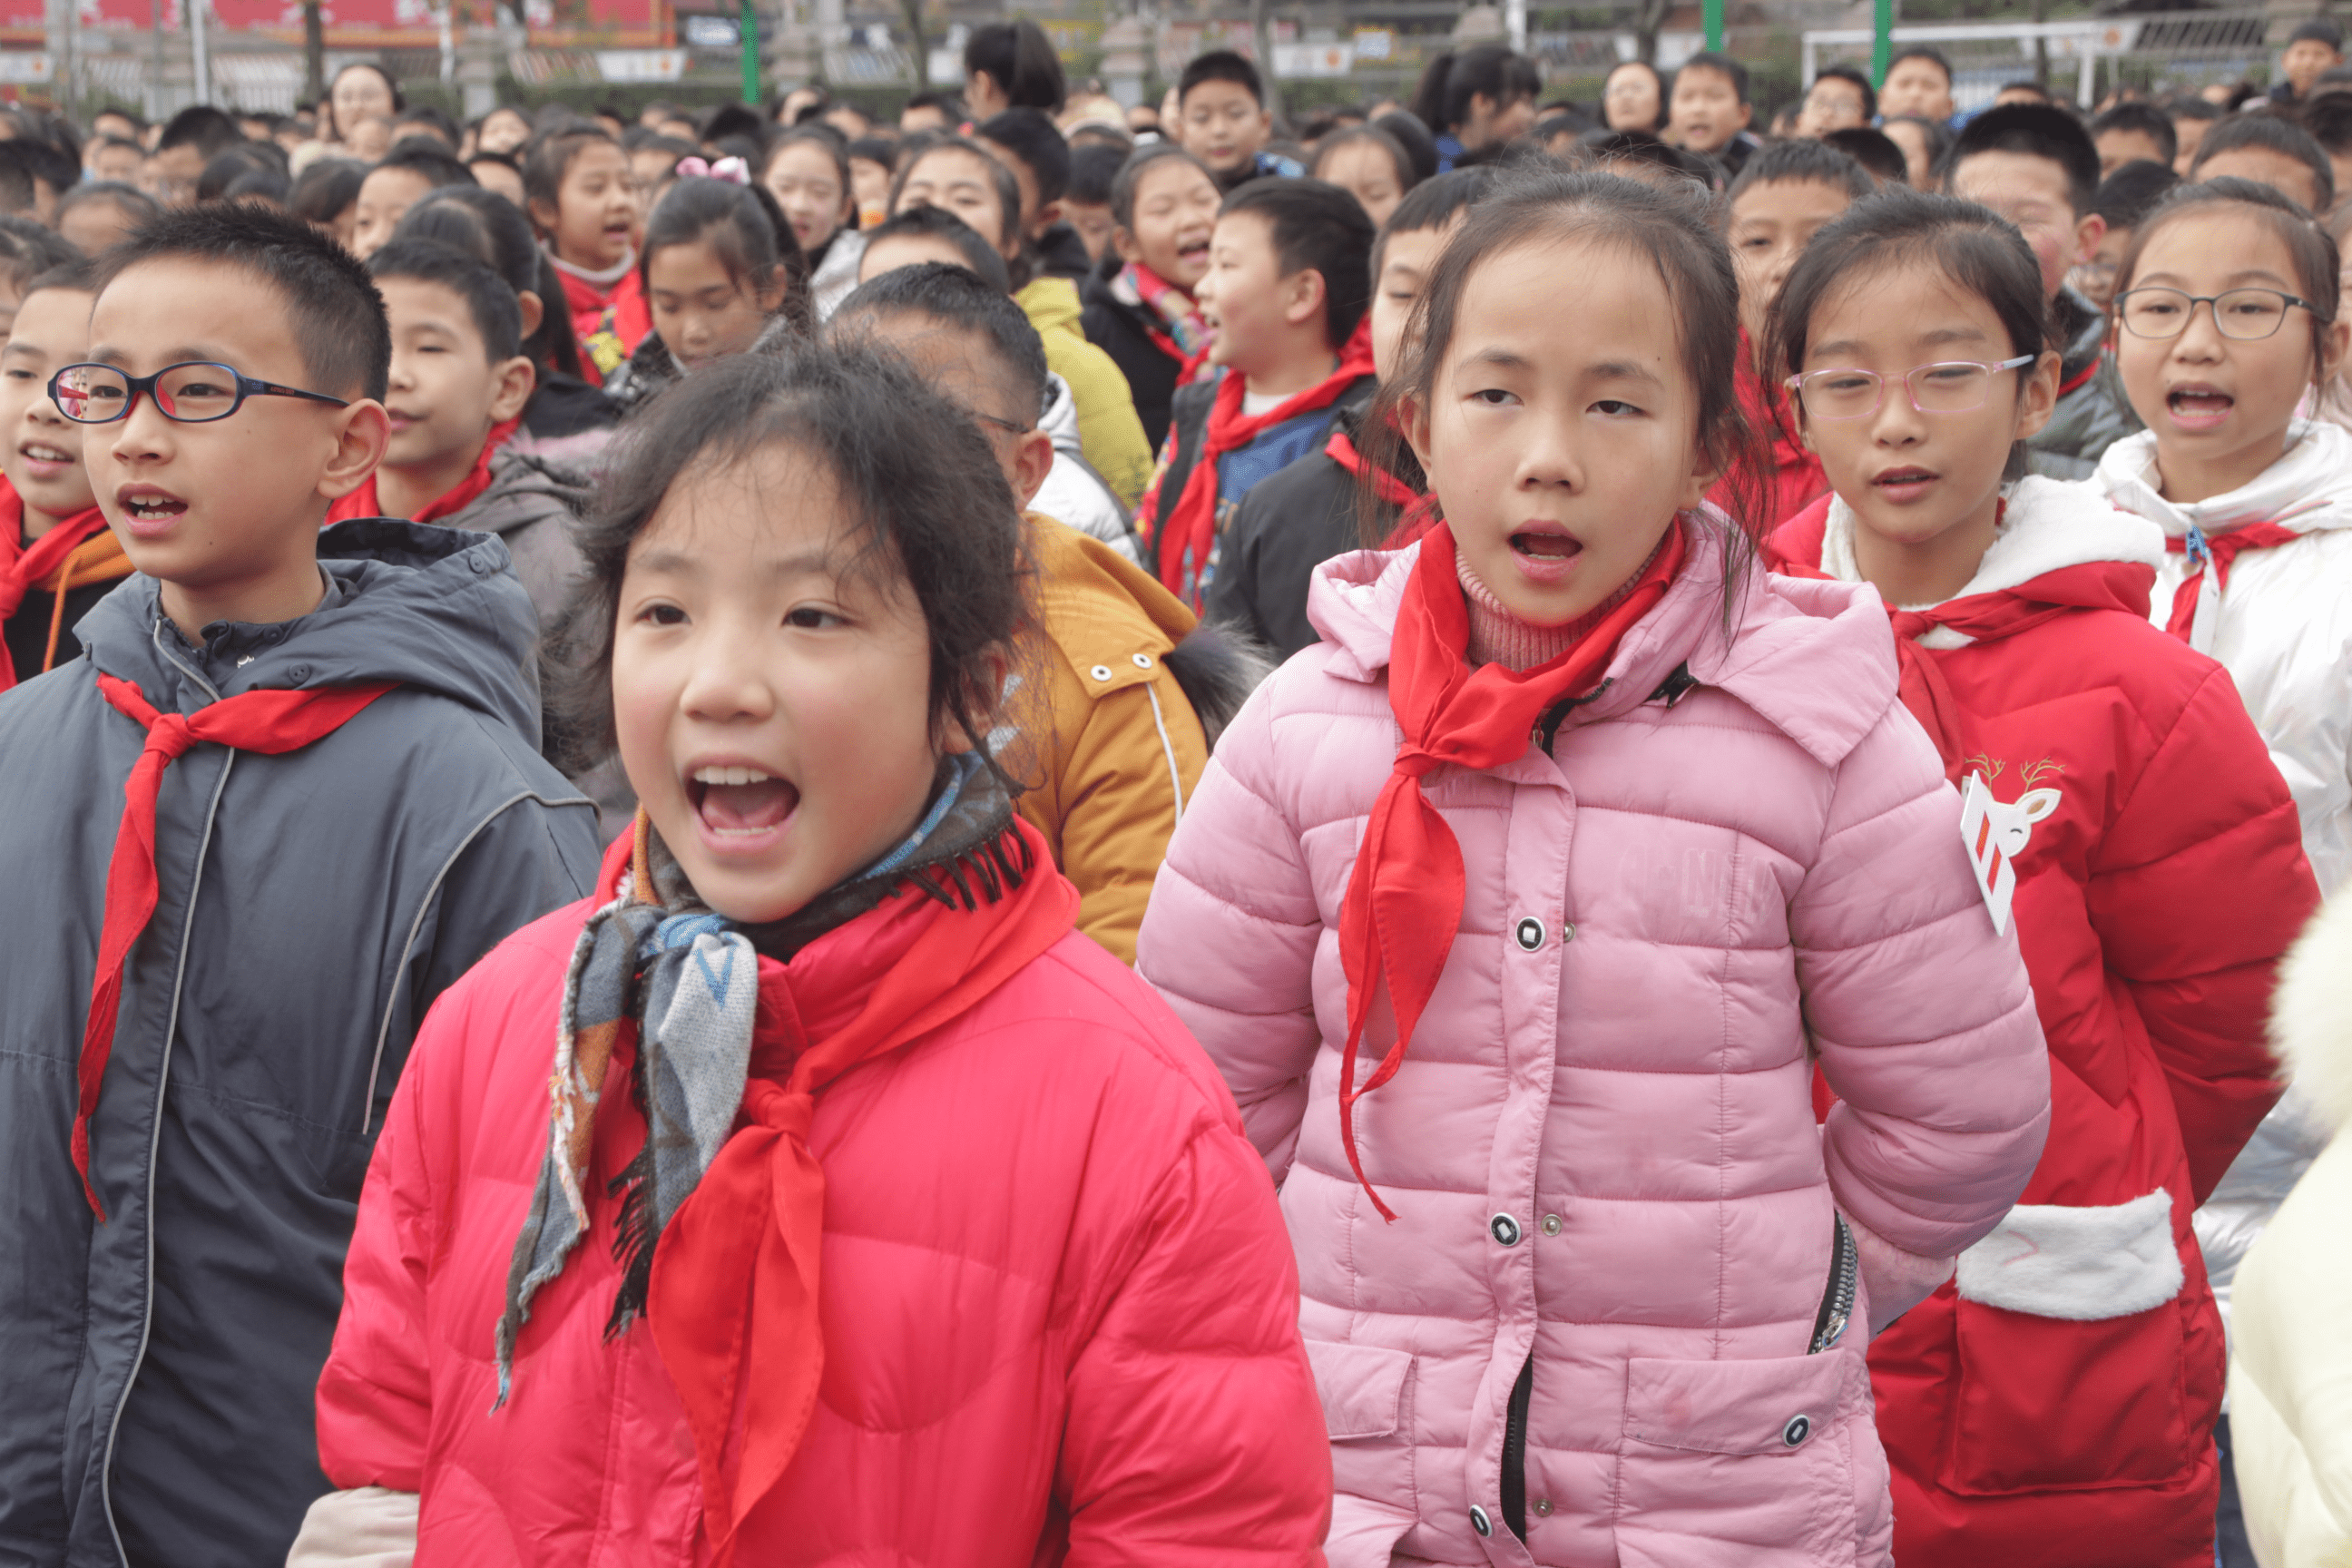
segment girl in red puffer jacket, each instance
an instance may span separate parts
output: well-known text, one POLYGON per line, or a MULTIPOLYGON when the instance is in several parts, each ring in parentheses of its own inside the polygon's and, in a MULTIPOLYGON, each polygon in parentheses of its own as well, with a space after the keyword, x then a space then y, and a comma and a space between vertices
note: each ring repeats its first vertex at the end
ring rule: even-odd
POLYGON ((523 929, 450 990, 422 1029, 372 1164, 346 1274, 347 1302, 319 1394, 320 1462, 338 1490, 315 1504, 292 1561, 323 1564, 412 1546, 417 1562, 492 1565, 1112 1563, 1318 1564, 1330 1488, 1320 1415, 1296 1327, 1297 1279, 1273 1193, 1213 1068, 1150 989, 1071 926, 1077 898, 1013 803, 986 742, 1024 611, 1018 515, 978 428, 894 361, 845 348, 724 361, 665 396, 620 463, 586 538, 591 730, 615 742, 642 809, 607 860, 596 897, 523 929))

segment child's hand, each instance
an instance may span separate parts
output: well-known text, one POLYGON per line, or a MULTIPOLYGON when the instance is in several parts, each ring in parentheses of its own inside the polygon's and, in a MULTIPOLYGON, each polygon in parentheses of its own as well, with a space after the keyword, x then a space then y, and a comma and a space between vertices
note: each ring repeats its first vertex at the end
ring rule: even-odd
POLYGON ((1846 1219, 1854 1241, 1869 1312, 1869 1331, 1873 1338, 1956 1273, 1956 1258, 1928 1258, 1898 1248, 1848 1215, 1846 1219))

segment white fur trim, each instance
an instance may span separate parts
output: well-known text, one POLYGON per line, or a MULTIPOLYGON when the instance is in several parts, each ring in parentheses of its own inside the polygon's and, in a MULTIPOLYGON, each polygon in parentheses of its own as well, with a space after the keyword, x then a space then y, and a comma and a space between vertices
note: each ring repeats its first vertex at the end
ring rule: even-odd
MULTIPOLYGON (((2165 556, 2163 530, 2148 521, 2119 510, 2092 486, 2028 476, 2010 488, 2002 523, 1971 581, 1954 598, 1999 592, 2069 566, 2113 561, 2159 567, 2165 556)), ((1843 581, 1861 581, 1853 546, 1855 515, 1843 499, 1832 497, 1824 534, 1822 566, 1825 573, 1843 581)), ((1947 627, 1936 627, 1918 639, 1929 648, 1948 649, 1967 646, 1971 639, 1947 627)))
POLYGON ((2271 1039, 2288 1074, 2335 1131, 2352 1127, 2352 897, 2330 901, 2310 922, 2282 964, 2270 1022, 2271 1039))
POLYGON ((2103 1206, 2017 1205, 1992 1234, 1959 1256, 1956 1289, 1962 1299, 2029 1315, 2074 1321, 2099 1321, 2143 1312, 2175 1298, 2184 1287, 2184 1273, 2172 1232, 2170 1194, 2160 1189, 2121 1205, 2103 1206))

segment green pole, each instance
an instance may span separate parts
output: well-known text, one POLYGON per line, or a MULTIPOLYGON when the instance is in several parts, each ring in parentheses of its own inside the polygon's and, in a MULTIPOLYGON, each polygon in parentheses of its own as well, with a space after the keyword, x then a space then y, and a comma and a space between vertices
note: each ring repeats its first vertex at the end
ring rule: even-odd
POLYGON ((1722 51, 1724 47, 1724 0, 1703 0, 1703 20, 1706 48, 1711 51, 1722 51))
POLYGON ((740 0, 740 25, 741 46, 741 100, 746 105, 757 108, 761 101, 761 55, 757 19, 751 0, 740 0))
POLYGON ((1874 83, 1883 85, 1889 68, 1891 54, 1891 32, 1894 23, 1894 0, 1874 0, 1874 16, 1872 74, 1874 83))

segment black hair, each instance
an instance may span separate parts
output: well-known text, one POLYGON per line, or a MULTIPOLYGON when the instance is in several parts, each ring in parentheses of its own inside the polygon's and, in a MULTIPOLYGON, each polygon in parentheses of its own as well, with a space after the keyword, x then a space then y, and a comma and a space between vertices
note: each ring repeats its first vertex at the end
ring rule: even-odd
POLYGON ((1030 628, 1024 521, 988 442, 968 413, 927 384, 897 354, 852 341, 792 343, 782 352, 732 355, 688 377, 648 404, 617 442, 591 512, 576 532, 585 567, 546 667, 573 764, 609 757, 615 742, 612 709, 612 649, 620 594, 631 551, 682 479, 724 470, 780 445, 828 471, 845 506, 840 524, 856 547, 845 569, 896 584, 914 599, 929 645, 929 709, 937 735, 959 735, 992 765, 987 742, 1001 700, 997 664, 1030 628))
POLYGON ((693 121, 698 137, 712 142, 728 136, 749 135, 756 141, 764 139, 769 130, 761 116, 749 105, 739 103, 725 103, 713 108, 693 121))
POLYGON ((1954 69, 1948 58, 1940 50, 1929 46, 1915 44, 1895 50, 1889 59, 1887 69, 1890 75, 1897 65, 1913 58, 1925 59, 1937 68, 1948 86, 1954 80, 1954 69))
POLYGON ((1368 123, 1388 133, 1405 149, 1416 173, 1417 181, 1428 179, 1439 172, 1441 159, 1433 135, 1427 125, 1412 112, 1401 109, 1378 116, 1368 123))
MULTIPOLYGON (((194 200, 205 201, 218 199, 238 176, 256 169, 272 166, 260 153, 261 143, 239 142, 211 157, 201 172, 194 191, 194 200)), ((0 143, 0 151, 18 143, 0 143)))
POLYGON ((1033 421, 1045 407, 1049 372, 1040 335, 1020 306, 964 268, 935 261, 891 269, 862 284, 837 307, 827 331, 835 336, 856 331, 856 319, 919 315, 981 338, 1010 380, 1015 406, 1030 409, 1033 421))
MULTIPOLYGON (((571 165, 586 147, 600 143, 618 148, 619 144, 610 132, 592 121, 578 121, 540 136, 527 146, 522 163, 522 173, 527 202, 534 205, 543 203, 560 215, 561 190, 571 165)), ((536 227, 538 219, 526 212, 536 227)))
POLYGON ((30 213, 37 205, 37 193, 29 160, 10 151, 22 144, 16 140, 0 141, 0 211, 9 214, 30 213))
POLYGON ((2327 93, 2311 99, 2302 110, 2303 127, 2321 147, 2332 154, 2352 153, 2352 93, 2327 93))
POLYGON ((1856 202, 1878 188, 1866 170, 1851 154, 1824 142, 1798 138, 1774 142, 1749 153, 1737 181, 1731 181, 1731 200, 1724 203, 1724 221, 1731 221, 1731 208, 1755 185, 1811 184, 1846 192, 1846 200, 1856 202))
POLYGON ((1090 144, 1071 148, 1071 173, 1065 199, 1091 206, 1109 206, 1114 184, 1130 155, 1116 146, 1090 144))
POLYGON ((2224 112, 2220 107, 2201 98, 2193 95, 2176 98, 2165 105, 2165 113, 2177 123, 2183 121, 2212 121, 2223 118, 2224 112))
POLYGON ((2231 116, 2208 132, 2200 144, 2188 178, 2196 182, 2205 165, 2220 153, 2244 148, 2262 148, 2301 162, 2312 171, 2315 194, 2313 214, 2326 213, 2333 205, 2336 194, 2333 167, 2325 149, 2300 126, 2279 115, 2250 112, 2231 116))
POLYGON ((494 364, 520 355, 520 314, 516 294, 498 273, 477 258, 457 248, 433 241, 408 239, 390 241, 369 258, 367 270, 375 280, 404 279, 443 285, 464 300, 489 361, 494 364))
MULTIPOLYGON (((1817 233, 1800 254, 1769 312, 1765 332, 1768 361, 1780 374, 1798 372, 1804 363, 1814 316, 1832 291, 1860 276, 1932 269, 1958 289, 1980 299, 2000 321, 2011 342, 2010 354, 2042 354, 2054 347, 2052 319, 2038 260, 2017 229, 1989 208, 1947 195, 1892 186, 1863 199, 1817 233)), ((2012 480, 2026 473, 2023 443, 2013 443, 2004 478, 2012 480)))
POLYGON ((92 290, 96 269, 94 259, 87 258, 78 258, 48 268, 24 282, 19 291, 21 300, 42 289, 57 289, 86 292, 92 290))
POLYGON ((2118 263, 2113 291, 2117 298, 2130 289, 2147 245, 2168 225, 2181 218, 2203 216, 2224 205, 2252 209, 2248 216, 2285 246, 2294 270, 2300 296, 2311 304, 2312 356, 2315 385, 2321 372, 2325 335, 2339 311, 2341 292, 2339 250, 2333 236, 2289 196, 2267 184, 2236 176, 2221 176, 2206 182, 2182 182, 2145 214, 2118 263))
POLYGON ((274 168, 265 167, 247 170, 231 182, 221 195, 223 199, 232 201, 259 201, 281 208, 287 206, 291 191, 291 182, 287 174, 274 168))
POLYGON ((2078 218, 2090 210, 2100 177, 2098 153, 2090 135, 2072 113, 2047 103, 2014 103, 1992 107, 1974 117, 1958 133, 1944 169, 1948 192, 1962 163, 1974 154, 2000 152, 2036 157, 2057 164, 2064 174, 2070 207, 2078 218))
POLYGON ((901 110, 938 109, 953 120, 961 120, 964 116, 964 106, 961 98, 953 92, 940 90, 926 90, 910 96, 901 110))
POLYGON ((923 204, 894 215, 866 235, 866 244, 870 247, 895 237, 940 237, 948 239, 965 256, 967 266, 992 289, 1009 295, 1012 288, 1007 265, 996 247, 949 209, 923 204))
MULTIPOLYGON (((1532 97, 1524 74, 1516 66, 1520 58, 1506 46, 1489 43, 1437 55, 1425 67, 1412 99, 1412 110, 1433 133, 1456 132, 1471 117, 1473 97, 1486 95, 1498 109, 1520 98, 1532 97)), ((1662 123, 1667 86, 1660 77, 1660 93, 1662 123)))
POLYGON ((26 181, 26 208, 35 205, 36 195, 31 182, 37 181, 47 184, 55 195, 60 195, 80 180, 80 164, 47 141, 30 137, 0 142, 0 156, 11 171, 22 169, 26 181))
MULTIPOLYGON (((1502 170, 1486 195, 1467 210, 1463 227, 1445 247, 1412 316, 1405 362, 1381 387, 1361 425, 1369 467, 1397 472, 1396 454, 1407 447, 1397 417, 1407 402, 1427 405, 1452 344, 1467 281, 1478 266, 1516 247, 1580 240, 1633 254, 1654 267, 1668 297, 1684 372, 1696 406, 1696 437, 1709 460, 1731 477, 1735 491, 1749 488, 1741 476, 1759 471, 1761 452, 1734 392, 1738 313, 1737 277, 1727 247, 1712 225, 1710 197, 1695 187, 1654 185, 1605 174, 1529 167, 1502 170)), ((1733 528, 1724 541, 1724 611, 1732 614, 1734 589, 1752 569, 1754 539, 1742 528, 1733 528)), ((1381 507, 1370 477, 1360 489, 1360 515, 1370 544, 1379 544, 1395 509, 1381 507)), ((1734 495, 1731 516, 1745 520, 1757 512, 1745 495, 1734 495)))
POLYGON ((846 155, 851 162, 863 161, 878 164, 894 171, 899 144, 892 138, 872 134, 854 140, 846 149, 846 155))
POLYGON ((1655 117, 1650 125, 1623 128, 1653 134, 1663 132, 1669 121, 1671 103, 1671 83, 1666 74, 1652 62, 1635 59, 1620 61, 1612 65, 1603 78, 1601 100, 1599 106, 1601 112, 1601 129, 1608 131, 1606 96, 1607 81, 1619 71, 1630 68, 1637 68, 1647 71, 1653 77, 1659 108, 1655 117))
POLYGON ((1367 124, 1332 132, 1318 143, 1307 171, 1311 177, 1322 178, 1320 171, 1333 153, 1348 146, 1370 146, 1390 159, 1400 193, 1411 192, 1423 178, 1406 149, 1388 132, 1367 124))
POLYGON ((292 185, 288 205, 296 215, 315 225, 329 226, 354 205, 370 166, 352 158, 321 158, 307 166, 292 185))
POLYGON ((1671 146, 1654 133, 1629 128, 1619 132, 1597 127, 1580 135, 1577 140, 1577 166, 1605 169, 1613 164, 1642 165, 1660 169, 1687 179, 1705 190, 1714 191, 1720 178, 1720 167, 1711 159, 1671 146))
POLYGON ((445 111, 429 104, 415 104, 399 110, 392 120, 396 134, 399 127, 410 125, 426 127, 445 142, 445 150, 453 153, 461 142, 461 133, 457 126, 445 111))
POLYGON ((100 294, 133 268, 151 263, 183 260, 235 267, 266 282, 287 314, 314 391, 380 399, 384 395, 390 354, 389 331, 381 297, 362 263, 304 220, 288 212, 251 204, 211 203, 164 213, 101 255, 92 287, 100 294))
POLYGON ((0 277, 21 294, 35 278, 81 258, 81 252, 70 243, 31 218, 12 214, 0 217, 0 277))
POLYGON ((1003 92, 1010 104, 1058 113, 1066 102, 1066 82, 1059 57, 1051 41, 1035 22, 1024 16, 1011 21, 983 25, 971 31, 964 48, 963 62, 967 76, 984 71, 1003 92))
POLYGON ((1026 166, 1037 188, 1037 198, 1040 207, 1060 199, 1067 189, 1071 161, 1068 144, 1051 119, 1036 109, 1016 106, 995 116, 975 129, 974 136, 997 146, 1026 166))
POLYGON ((2299 24, 2290 35, 2288 44, 2305 41, 2320 42, 2338 53, 2343 53, 2345 37, 2341 25, 2330 17, 2321 16, 2312 17, 2299 24))
POLYGON ((2168 165, 2144 160, 2136 160, 2123 164, 2100 183, 2091 210, 2105 221, 2110 230, 2136 228, 2153 206, 2181 181, 2168 165))
POLYGON ((582 362, 577 339, 561 280, 548 254, 536 241, 530 223, 509 200, 478 184, 439 187, 411 207, 394 229, 393 240, 428 239, 461 249, 491 266, 516 293, 532 292, 542 305, 540 327, 522 341, 521 349, 543 371, 582 379, 582 362))
POLYGON ((1848 155, 1875 180, 1882 183, 1906 184, 1908 176, 1907 157, 1902 148, 1878 128, 1866 126, 1843 128, 1824 133, 1822 139, 1824 144, 1848 155))
POLYGON ((1019 188, 1016 178, 1005 164, 971 139, 960 136, 941 137, 913 155, 899 168, 889 193, 888 205, 894 213, 898 207, 900 196, 914 169, 926 159, 944 151, 958 152, 977 159, 991 172, 991 183, 999 199, 1003 232, 996 238, 999 245, 1020 238, 1022 230, 1019 188))
POLYGON ((1811 87, 1826 78, 1845 81, 1856 87, 1861 94, 1864 124, 1876 118, 1877 93, 1867 72, 1857 67, 1841 62, 1821 67, 1806 91, 1809 97, 1811 87))
POLYGON ((462 160, 469 173, 478 163, 490 163, 514 172, 520 177, 520 164, 509 153, 483 151, 478 149, 462 160))
POLYGON ((390 170, 410 171, 425 177, 430 187, 479 184, 469 168, 445 147, 422 142, 407 142, 394 146, 369 172, 390 170))
POLYGON ((79 184, 60 196, 55 214, 56 221, 61 224, 68 214, 80 206, 100 203, 111 204, 131 217, 135 226, 150 221, 164 209, 152 196, 125 183, 108 181, 79 184))
POLYGON ((2179 136, 2169 116, 2151 103, 2126 100, 2095 117, 2086 128, 2095 143, 2096 138, 2110 132, 2135 132, 2147 136, 2159 149, 2156 161, 2169 165, 2179 154, 2179 136))
POLYGON ((1142 178, 1149 170, 1171 160, 1181 160, 1196 169, 1214 185, 1216 176, 1201 160, 1172 141, 1164 141, 1141 148, 1124 163, 1112 184, 1110 201, 1114 222, 1131 232, 1134 226, 1134 205, 1142 178))
POLYGON ((1396 235, 1441 229, 1489 192, 1496 175, 1496 164, 1475 164, 1453 170, 1415 185, 1400 203, 1379 230, 1369 266, 1369 276, 1376 288, 1389 239, 1396 235))
POLYGON ((1941 180, 1954 144, 1953 133, 1944 123, 1924 116, 1915 115, 1897 115, 1885 118, 1881 124, 1882 131, 1899 123, 1919 128, 1926 142, 1930 177, 1941 180))
POLYGON ((167 122, 155 146, 158 154, 185 145, 195 146, 207 161, 219 153, 245 140, 231 116, 214 107, 199 104, 181 110, 167 122))
POLYGON ((1243 87, 1262 108, 1264 104, 1263 80, 1256 68, 1249 59, 1232 49, 1218 49, 1198 55, 1187 63, 1179 79, 1179 108, 1194 89, 1209 81, 1223 81, 1243 87))
POLYGON ((1750 104, 1750 79, 1748 69, 1743 62, 1719 51, 1706 50, 1695 55, 1684 62, 1676 73, 1676 81, 1694 68, 1715 71, 1726 77, 1732 83, 1738 103, 1750 104))
POLYGON ((1324 284, 1326 342, 1336 350, 1347 342, 1369 309, 1370 295, 1370 258, 1376 230, 1355 197, 1340 187, 1323 181, 1302 178, 1253 181, 1232 193, 1221 205, 1220 217, 1248 212, 1266 220, 1280 274, 1286 277, 1310 268, 1319 273, 1324 284))
POLYGON ((675 181, 666 191, 646 219, 638 265, 640 280, 650 292, 652 258, 662 249, 697 243, 707 245, 737 287, 758 291, 781 284, 780 310, 788 309, 797 324, 807 325, 806 265, 788 221, 766 189, 709 177, 690 176, 675 181))

